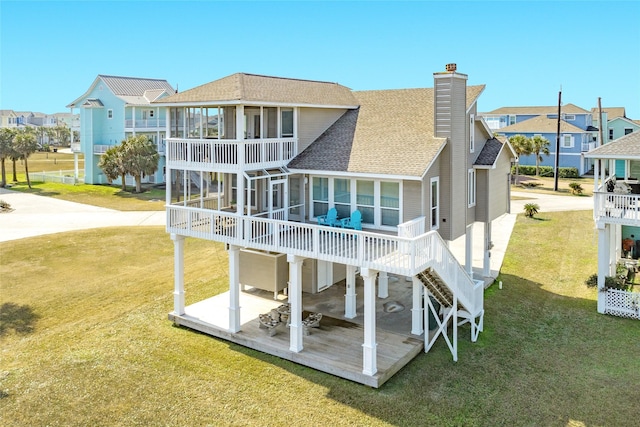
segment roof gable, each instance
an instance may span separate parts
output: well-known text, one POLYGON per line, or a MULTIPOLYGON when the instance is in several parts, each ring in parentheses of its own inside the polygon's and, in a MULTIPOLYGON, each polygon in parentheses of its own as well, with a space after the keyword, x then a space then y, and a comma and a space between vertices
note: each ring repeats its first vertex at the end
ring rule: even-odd
MULTIPOLYGON (((529 106, 507 107, 502 107, 492 111, 481 114, 488 115, 535 115, 558 114, 558 105, 554 106, 529 106)), ((590 112, 573 104, 569 103, 561 106, 561 114, 589 114, 590 112)))
POLYGON ((173 94, 174 90, 166 80, 158 79, 111 76, 105 75, 98 75, 88 90, 81 96, 70 103, 67 107, 74 107, 90 95, 93 90, 102 82, 113 94, 128 104, 139 105, 149 104, 150 102, 145 96, 145 91, 159 91, 173 94))
POLYGON ((598 158, 602 159, 606 158, 613 159, 635 159, 640 160, 640 132, 633 132, 592 150, 585 154, 585 157, 590 158, 598 158))
MULTIPOLYGON (((554 118, 554 119, 547 118, 547 117, 543 115, 541 116, 537 116, 509 126, 501 128, 495 131, 497 133, 556 133, 558 120, 554 118)), ((585 133, 586 131, 575 126, 563 120, 560 120, 561 128, 561 133, 585 133)))

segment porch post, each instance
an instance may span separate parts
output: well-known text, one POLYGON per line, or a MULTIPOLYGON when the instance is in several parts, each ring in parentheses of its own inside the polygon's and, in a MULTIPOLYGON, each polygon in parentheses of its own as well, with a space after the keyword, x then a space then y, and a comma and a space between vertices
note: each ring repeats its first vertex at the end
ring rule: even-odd
MULTIPOLYGON (((133 136, 136 136, 136 123, 135 112, 136 110, 134 105, 132 108, 132 123, 133 133, 132 131, 133 136)), ((126 116, 125 114, 125 118, 126 120, 126 116)), ((126 107, 125 110, 126 112, 126 107)))
POLYGON ((244 215, 245 193, 244 175, 242 171, 245 161, 244 155, 245 153, 244 126, 244 105, 236 106, 236 139, 241 142, 236 146, 238 151, 237 152, 238 169, 237 176, 236 194, 237 212, 238 215, 244 215))
POLYGON ((240 319, 240 307, 239 303, 240 291, 239 275, 240 267, 239 258, 240 246, 229 245, 228 249, 229 267, 229 332, 234 333, 239 332, 241 324, 240 319))
POLYGON ((290 329, 290 351, 295 352, 300 352, 303 348, 302 306, 302 266, 304 258, 294 255, 288 254, 287 259, 289 267, 288 300, 290 304, 289 329, 290 329))
POLYGON ((184 236, 172 233, 170 236, 174 243, 174 314, 179 315, 185 314, 185 302, 184 279, 184 243, 185 239, 184 236))
POLYGON ((598 289, 597 310, 600 313, 604 313, 605 307, 605 294, 601 291, 604 289, 605 281, 605 276, 609 268, 609 246, 607 237, 609 225, 603 224, 598 224, 598 274, 597 285, 598 289))
MULTIPOLYGON (((594 159, 594 184, 593 193, 597 192, 598 191, 598 187, 599 173, 600 175, 599 168, 600 160, 598 159, 594 159)), ((604 184, 604 181, 602 181, 602 184, 604 184)))
POLYGON ((474 224, 472 223, 466 227, 465 234, 465 268, 468 274, 473 278, 473 228, 474 224))
POLYGON ((377 361, 376 340, 376 309, 375 282, 379 271, 363 268, 360 273, 364 280, 364 332, 363 355, 363 374, 373 376, 377 372, 376 359, 377 361))
POLYGON ((491 274, 491 269, 490 262, 492 243, 491 244, 492 224, 490 221, 484 222, 484 246, 483 269, 483 276, 488 278, 491 274))
POLYGON ((356 267, 351 265, 346 265, 346 283, 345 306, 345 318, 352 319, 356 317, 356 267))
POLYGON ((388 293, 388 273, 385 271, 380 271, 378 277, 378 298, 379 298, 383 299, 388 298, 389 294, 388 293))
POLYGON ((422 299, 424 288, 421 281, 415 276, 413 276, 412 281, 413 299, 412 297, 413 306, 411 310, 412 312, 412 325, 411 334, 415 335, 419 335, 424 332, 423 321, 423 310, 422 305, 423 301, 422 299))
POLYGON ((608 250, 609 258, 609 276, 615 276, 617 271, 617 260, 623 256, 621 247, 622 237, 622 230, 621 225, 617 224, 608 224, 608 232, 607 234, 609 246, 609 252, 608 250))

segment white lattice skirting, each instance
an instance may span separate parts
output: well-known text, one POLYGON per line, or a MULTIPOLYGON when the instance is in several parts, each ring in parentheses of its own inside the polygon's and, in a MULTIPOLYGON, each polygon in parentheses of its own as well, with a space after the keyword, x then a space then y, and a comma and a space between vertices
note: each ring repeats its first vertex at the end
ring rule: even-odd
POLYGON ((613 289, 607 289, 605 292, 605 313, 617 316, 629 318, 640 319, 640 293, 637 293, 613 289))

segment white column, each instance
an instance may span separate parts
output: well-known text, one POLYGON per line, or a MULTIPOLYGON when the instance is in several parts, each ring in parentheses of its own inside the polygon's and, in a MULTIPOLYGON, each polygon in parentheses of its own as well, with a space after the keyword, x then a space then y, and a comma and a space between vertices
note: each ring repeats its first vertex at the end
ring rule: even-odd
POLYGON ((290 306, 289 328, 290 330, 290 351, 295 352, 300 352, 303 348, 302 306, 302 266, 304 258, 293 255, 287 255, 287 260, 289 265, 288 299, 290 306))
POLYGON ((412 301, 413 305, 411 310, 412 312, 412 325, 411 334, 415 335, 419 335, 424 332, 423 319, 423 302, 422 298, 423 296, 424 288, 420 280, 415 276, 412 279, 412 301))
POLYGON ((238 246, 230 245, 228 249, 229 267, 229 332, 236 333, 240 331, 241 322, 240 321, 240 304, 239 306, 240 291, 239 274, 240 268, 239 255, 240 247, 238 246))
POLYGON ((465 234, 465 269, 470 276, 473 277, 473 223, 466 227, 465 234))
MULTIPOLYGON (((236 139, 242 142, 237 145, 237 156, 238 166, 244 165, 245 160, 244 157, 245 150, 244 131, 244 106, 236 106, 236 139)), ((239 167, 240 170, 237 174, 237 186, 236 193, 237 213, 240 215, 244 215, 245 193, 244 177, 241 167, 239 167)))
POLYGON ((351 265, 346 265, 346 283, 345 306, 345 318, 352 319, 356 317, 356 267, 351 265))
POLYGON ((617 272, 617 260, 623 256, 621 245, 622 239, 622 230, 621 225, 615 224, 608 224, 607 227, 607 236, 609 245, 609 249, 608 253, 609 255, 608 262, 609 276, 615 276, 617 272))
POLYGON ((388 293, 388 273, 385 271, 380 271, 378 277, 378 298, 379 298, 383 299, 388 298, 389 294, 388 293))
POLYGON ((598 224, 598 278, 597 282, 598 286, 598 294, 597 311, 600 313, 604 313, 605 305, 605 296, 604 292, 600 292, 604 289, 605 281, 605 276, 608 275, 609 265, 609 255, 608 232, 609 226, 604 224, 598 224))
POLYGON ((377 271, 366 268, 361 269, 361 275, 364 280, 364 332, 363 355, 363 374, 373 376, 377 371, 376 360, 377 362, 376 339, 376 305, 375 286, 377 271))
MULTIPOLYGON (((132 109, 132 120, 133 136, 136 136, 136 127, 135 110, 135 106, 133 106, 132 109)), ((126 121, 126 106, 125 108, 125 123, 126 121)))
POLYGON ((185 312, 185 301, 184 278, 184 236, 171 233, 171 238, 174 243, 174 314, 179 315, 183 315, 185 312))
POLYGON ((491 250, 492 242, 491 244, 492 225, 490 221, 484 222, 484 246, 483 269, 483 276, 488 278, 491 274, 491 266, 490 264, 491 250))

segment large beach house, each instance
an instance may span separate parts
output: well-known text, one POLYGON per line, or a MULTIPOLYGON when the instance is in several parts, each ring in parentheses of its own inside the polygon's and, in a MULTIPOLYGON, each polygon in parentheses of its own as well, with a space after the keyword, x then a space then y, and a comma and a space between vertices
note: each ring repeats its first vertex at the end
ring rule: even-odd
POLYGON ((151 103, 166 108, 167 230, 174 242, 175 264, 173 322, 221 338, 377 388, 422 350, 427 351, 438 337, 443 337, 457 361, 457 327, 464 324, 474 342, 483 326, 483 297, 491 250, 491 221, 508 212, 510 167, 516 156, 507 141, 498 140, 477 113, 477 102, 485 86, 467 86, 467 76, 448 63, 446 71, 433 73, 433 88, 356 91, 335 83, 237 73, 151 103), (186 236, 224 243, 229 257, 229 291, 185 307, 184 247, 186 236), (475 223, 484 223, 484 270, 474 275, 472 268, 472 231, 475 223), (392 321, 394 328, 379 327, 403 307, 388 302, 390 296, 400 287, 407 290, 409 301, 404 320, 392 321), (465 262, 460 264, 452 254, 447 243, 465 235, 465 262))

